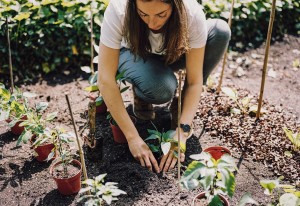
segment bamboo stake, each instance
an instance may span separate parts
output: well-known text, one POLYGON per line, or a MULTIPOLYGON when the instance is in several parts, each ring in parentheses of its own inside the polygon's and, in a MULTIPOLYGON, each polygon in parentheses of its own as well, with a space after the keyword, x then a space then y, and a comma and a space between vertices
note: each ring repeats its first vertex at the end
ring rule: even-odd
POLYGON ((178 120, 177 122, 178 126, 177 124, 178 136, 178 152, 177 150, 178 156, 178 192, 179 194, 181 190, 180 187, 180 181, 181 177, 180 173, 181 169, 181 164, 180 160, 181 156, 181 152, 180 137, 180 125, 181 109, 181 91, 182 75, 182 70, 180 70, 179 73, 179 87, 178 85, 179 90, 178 105, 178 118, 177 116, 178 120))
POLYGON ((93 17, 92 4, 92 0, 90 6, 91 18, 90 22, 91 32, 91 37, 90 42, 91 40, 90 44, 91 42, 91 61, 90 65, 92 73, 93 75, 94 73, 94 67, 93 63, 94 55, 94 50, 93 45, 94 47, 93 32, 93 17))
POLYGON ((11 81, 10 82, 11 87, 10 89, 11 93, 13 93, 14 87, 13 72, 12 63, 11 50, 10 39, 9 30, 8 23, 8 19, 6 16, 6 20, 7 34, 8 49, 9 51, 9 62, 10 78, 11 81))
MULTIPOLYGON (((88 179, 85 163, 84 157, 81 146, 79 140, 76 127, 75 124, 72 111, 69 99, 67 94, 65 95, 69 110, 71 116, 72 122, 76 137, 77 145, 78 145, 79 153, 80 157, 83 170, 83 172, 85 180, 87 180, 88 179)), ((91 195, 90 190, 88 190, 88 194, 91 195)))
MULTIPOLYGON (((221 87, 224 74, 225 66, 227 58, 227 52, 228 46, 227 46, 225 51, 223 59, 222 68, 221 74, 219 82, 217 89, 217 94, 219 94, 221 90, 221 87)), ((232 20, 233 11, 234 7, 234 0, 232 0, 230 12, 230 14, 228 22, 229 28, 231 28, 232 20)))
POLYGON ((271 40, 273 24, 275 16, 276 0, 272 0, 272 9, 270 14, 270 18, 268 30, 266 45, 264 61, 262 77, 261 84, 259 100, 258 107, 256 115, 256 116, 257 121, 260 117, 260 113, 262 105, 262 101, 263 97, 264 89, 266 74, 268 60, 269 50, 271 40))

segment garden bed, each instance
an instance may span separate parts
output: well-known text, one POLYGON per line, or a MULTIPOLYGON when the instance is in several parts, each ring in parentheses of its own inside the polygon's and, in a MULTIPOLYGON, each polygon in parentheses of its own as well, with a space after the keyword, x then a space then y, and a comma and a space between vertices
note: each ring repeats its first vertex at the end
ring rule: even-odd
MULTIPOLYGON (((241 196, 246 192, 250 192, 255 199, 262 204, 268 201, 258 181, 262 179, 272 179, 284 174, 286 182, 299 184, 299 153, 294 153, 293 158, 284 157, 284 152, 291 149, 291 144, 285 136, 282 127, 299 128, 300 76, 300 68, 292 68, 292 62, 300 56, 300 39, 288 35, 283 42, 277 43, 271 47, 269 70, 271 67, 274 73, 269 73, 266 86, 264 108, 270 112, 262 117, 260 121, 255 122, 255 117, 238 115, 233 117, 228 110, 235 104, 222 93, 218 95, 212 90, 203 93, 194 122, 196 131, 187 143, 187 155, 201 152, 204 147, 218 144, 227 146, 232 152, 239 166, 239 171, 236 176, 237 185, 235 194, 231 201, 232 205, 236 205, 241 196), (203 124, 206 129, 202 132, 203 124)), ((119 188, 127 192, 127 195, 120 196, 115 205, 189 205, 194 197, 200 190, 178 193, 176 182, 177 173, 175 169, 165 174, 156 174, 148 171, 133 159, 126 145, 117 144, 113 143, 112 134, 106 116, 97 115, 96 122, 96 133, 97 145, 93 152, 84 147, 86 155, 86 163, 89 179, 103 173, 108 173, 106 181, 119 182, 119 188)), ((17 136, 8 132, 8 127, 2 126, 0 132, 0 205, 75 205, 79 195, 67 196, 60 195, 49 173, 49 163, 41 163, 35 160, 28 145, 16 147, 17 136)), ((32 91, 38 94, 37 101, 46 101, 50 104, 47 112, 59 111, 57 123, 72 130, 71 119, 64 96, 68 92, 71 101, 77 127, 80 128, 85 124, 87 116, 86 111, 89 100, 83 90, 88 84, 86 75, 76 71, 62 71, 61 73, 48 75, 35 84, 29 85, 22 85, 22 90, 32 91)), ((224 85, 237 88, 240 96, 251 94, 255 100, 259 91, 264 49, 260 48, 241 54, 230 54, 224 85)), ((167 105, 161 106, 156 105, 157 118, 154 122, 158 129, 166 131, 169 127, 170 121, 167 105)), ((152 123, 146 121, 138 120, 136 125, 142 137, 147 138, 146 128, 153 129, 152 123)), ((131 89, 122 94, 128 111, 132 115, 132 98, 131 89)))

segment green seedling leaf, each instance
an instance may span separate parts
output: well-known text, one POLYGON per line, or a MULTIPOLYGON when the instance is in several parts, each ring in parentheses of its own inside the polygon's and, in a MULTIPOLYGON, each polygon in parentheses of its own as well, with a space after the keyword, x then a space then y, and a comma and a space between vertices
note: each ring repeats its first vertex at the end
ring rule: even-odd
POLYGON ((279 185, 279 180, 261 180, 260 182, 261 186, 265 189, 264 193, 268 195, 271 195, 273 191, 273 189, 278 187, 279 185))
POLYGON ((238 206, 245 206, 246 204, 250 204, 259 205, 259 203, 252 198, 250 192, 249 194, 248 192, 244 194, 238 204, 238 206))
POLYGON ((149 147, 151 151, 155 153, 158 152, 159 152, 159 146, 156 146, 152 144, 148 144, 149 147))
POLYGON ((123 88, 120 90, 120 93, 122 93, 129 89, 130 87, 131 86, 127 86, 123 88))
POLYGON ((154 134, 160 137, 161 135, 161 133, 155 130, 147 129, 148 133, 150 134, 154 134))
POLYGON ((51 151, 48 156, 46 160, 48 162, 49 161, 54 157, 55 153, 54 151, 51 151))
POLYGON ((246 97, 241 100, 241 101, 244 108, 248 107, 251 100, 249 97, 246 97))
POLYGON ((116 81, 121 80, 122 80, 123 76, 124 78, 125 71, 121 71, 123 72, 117 74, 115 78, 116 81))
POLYGON ((90 92, 100 91, 99 90, 97 85, 93 85, 88 87, 87 87, 83 90, 90 92))
POLYGON ((82 65, 81 70, 87 73, 91 73, 92 71, 90 67, 88 66, 83 66, 82 65))
POLYGON ((168 154, 169 151, 171 147, 171 143, 169 142, 161 142, 161 145, 162 151, 164 155, 168 154))
POLYGON ((96 84, 98 75, 98 71, 97 71, 89 77, 88 81, 90 85, 92 85, 96 84))
POLYGON ((237 101, 238 98, 237 91, 228 87, 223 87, 221 88, 222 92, 223 92, 228 96, 235 101, 237 101))
POLYGON ((23 96, 29 98, 33 98, 37 96, 37 94, 29 92, 25 92, 24 91, 23 96))
POLYGON ((287 193, 283 194, 281 197, 280 195, 279 201, 279 205, 282 206, 299 206, 300 204, 300 198, 296 197, 294 194, 290 193, 287 193))
POLYGON ((230 113, 235 114, 241 114, 241 110, 236 108, 231 108, 230 111, 230 113))
POLYGON ((54 112, 49 114, 48 114, 46 118, 46 121, 51 121, 57 117, 58 112, 54 112))
POLYGON ((46 102, 39 102, 38 104, 37 102, 36 109, 37 113, 39 113, 43 111, 48 107, 48 103, 46 102))
POLYGON ((20 21, 24 19, 28 19, 29 18, 31 13, 29 12, 24 12, 20 13, 13 18, 15 20, 20 21))
POLYGON ((102 96, 98 96, 95 101, 96 102, 96 106, 98 106, 102 105, 104 101, 102 96))
POLYGON ((171 130, 167 131, 168 132, 162 134, 162 138, 164 142, 167 142, 171 140, 175 140, 173 138, 175 137, 176 133, 176 131, 174 130, 171 130))

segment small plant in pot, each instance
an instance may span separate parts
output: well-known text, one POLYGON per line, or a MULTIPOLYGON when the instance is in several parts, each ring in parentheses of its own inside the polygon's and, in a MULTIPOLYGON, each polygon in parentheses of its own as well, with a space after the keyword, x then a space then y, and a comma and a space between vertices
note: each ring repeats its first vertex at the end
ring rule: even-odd
MULTIPOLYGON (((156 130, 147 129, 149 130, 147 130, 150 136, 145 139, 146 142, 150 149, 154 154, 160 158, 164 155, 168 154, 169 150, 173 147, 176 148, 178 145, 178 141, 174 139, 175 134, 176 136, 176 131, 174 130, 170 130, 166 132, 159 132, 155 126, 156 125, 152 125, 154 126, 156 130)), ((181 144, 181 152, 184 153, 186 149, 186 146, 183 144, 181 144)), ((176 149, 174 149, 174 156, 178 158, 178 154, 176 149)))
MULTIPOLYGON (((127 140, 124 134, 121 129, 118 125, 116 121, 113 118, 110 113, 108 113, 107 118, 108 122, 109 121, 112 131, 114 140, 116 143, 125 144, 127 143, 127 140)), ((134 124, 136 123, 136 119, 135 117, 130 115, 130 117, 134 124)))
POLYGON ((59 138, 58 139, 57 151, 58 155, 57 161, 53 162, 50 168, 50 175, 52 176, 56 183, 58 189, 61 194, 65 195, 69 195, 73 194, 78 193, 81 188, 81 179, 82 167, 81 163, 77 160, 73 159, 71 153, 69 149, 69 145, 67 144, 64 145, 63 143, 67 143, 70 141, 66 140, 65 134, 60 132, 61 131, 56 130, 59 138))
POLYGON ((27 118, 25 114, 28 109, 27 98, 28 97, 35 97, 36 95, 32 93, 26 92, 22 93, 20 89, 16 87, 13 93, 6 89, 2 83, 0 83, 0 121, 1 121, 5 120, 8 124, 8 125, 11 129, 12 133, 19 135, 23 132, 24 128, 24 127, 19 126, 19 125, 23 120, 27 118))
POLYGON ((119 183, 112 182, 108 182, 104 183, 104 179, 107 174, 102 174, 92 179, 87 179, 81 183, 87 185, 87 187, 81 189, 79 192, 82 196, 79 198, 78 202, 85 200, 85 205, 90 206, 101 206, 105 204, 105 203, 109 205, 114 201, 118 200, 116 197, 123 194, 127 193, 121 190, 116 186, 119 183), (84 194, 88 192, 89 190, 91 194, 84 194))
POLYGON ((196 196, 193 201, 192 205, 197 206, 205 205, 212 206, 228 206, 229 202, 223 195, 233 196, 235 188, 235 177, 233 172, 237 170, 234 159, 228 154, 224 154, 219 160, 215 160, 209 153, 203 152, 202 153, 189 156, 196 161, 194 161, 189 164, 180 181, 181 186, 186 189, 192 189, 200 187, 205 191, 196 196))
POLYGON ((42 113, 48 106, 48 103, 44 102, 41 102, 36 105, 34 109, 30 108, 26 113, 27 119, 22 122, 19 126, 24 126, 25 129, 19 137, 17 143, 17 147, 22 143, 26 143, 30 141, 34 150, 37 154, 36 159, 41 162, 47 160, 48 155, 50 154, 52 150, 55 146, 55 137, 51 135, 51 130, 46 126, 56 118, 58 112, 54 112, 46 115, 46 117, 44 120, 42 113))

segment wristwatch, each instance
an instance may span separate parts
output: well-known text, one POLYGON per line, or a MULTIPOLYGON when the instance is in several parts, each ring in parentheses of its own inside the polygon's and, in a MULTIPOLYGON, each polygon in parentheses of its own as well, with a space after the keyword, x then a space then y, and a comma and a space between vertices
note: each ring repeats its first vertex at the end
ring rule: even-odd
POLYGON ((183 131, 183 132, 188 133, 191 131, 191 126, 187 124, 182 124, 181 122, 180 127, 183 131))

